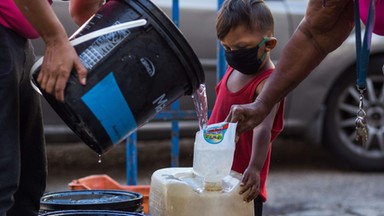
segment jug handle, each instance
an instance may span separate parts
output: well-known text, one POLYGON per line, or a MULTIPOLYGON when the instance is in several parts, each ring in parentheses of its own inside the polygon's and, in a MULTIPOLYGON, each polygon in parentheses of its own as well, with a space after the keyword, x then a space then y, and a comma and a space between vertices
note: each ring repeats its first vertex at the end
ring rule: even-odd
MULTIPOLYGON (((70 43, 73 47, 79 44, 98 37, 103 35, 122 30, 127 29, 138 27, 146 25, 147 21, 144 19, 138 19, 138 20, 126 22, 119 24, 114 25, 97 30, 98 31, 91 32, 75 39, 71 40, 70 43)), ((41 95, 42 95, 41 91, 40 90, 33 82, 32 75, 39 66, 41 66, 44 57, 42 56, 34 63, 30 71, 31 83, 33 88, 41 95)))

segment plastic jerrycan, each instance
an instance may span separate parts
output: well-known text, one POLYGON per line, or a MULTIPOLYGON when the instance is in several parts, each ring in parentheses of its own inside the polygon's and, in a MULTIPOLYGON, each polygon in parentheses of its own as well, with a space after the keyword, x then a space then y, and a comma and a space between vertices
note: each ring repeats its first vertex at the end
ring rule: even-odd
POLYGON ((236 174, 226 176, 223 180, 223 189, 219 191, 210 191, 204 190, 203 182, 202 178, 194 173, 192 168, 164 168, 154 172, 151 179, 149 202, 149 214, 152 216, 203 216, 253 216, 254 212, 253 201, 248 203, 244 201, 239 192, 240 177, 236 174))

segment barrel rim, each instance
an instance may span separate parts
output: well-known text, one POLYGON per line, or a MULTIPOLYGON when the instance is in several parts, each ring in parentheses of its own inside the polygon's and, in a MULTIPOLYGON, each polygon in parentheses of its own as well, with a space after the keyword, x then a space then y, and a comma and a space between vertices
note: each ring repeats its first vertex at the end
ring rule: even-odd
POLYGON ((76 209, 91 210, 97 207, 101 207, 112 208, 111 210, 117 208, 121 205, 124 206, 124 209, 139 207, 143 204, 143 195, 137 192, 120 190, 76 190, 74 191, 66 191, 50 192, 43 195, 40 201, 40 209, 43 210, 78 210, 76 209), (93 194, 109 195, 126 196, 130 198, 128 199, 118 200, 114 201, 91 203, 84 202, 77 204, 73 202, 59 202, 59 203, 52 201, 55 198, 65 198, 66 195, 70 195, 67 197, 78 195, 84 195, 82 196, 91 195, 95 195, 93 194))
POLYGON ((112 210, 65 210, 61 211, 57 211, 47 212, 39 215, 42 216, 57 216, 84 215, 96 215, 101 214, 104 216, 110 215, 121 216, 145 216, 144 214, 140 213, 132 212, 128 212, 112 210))

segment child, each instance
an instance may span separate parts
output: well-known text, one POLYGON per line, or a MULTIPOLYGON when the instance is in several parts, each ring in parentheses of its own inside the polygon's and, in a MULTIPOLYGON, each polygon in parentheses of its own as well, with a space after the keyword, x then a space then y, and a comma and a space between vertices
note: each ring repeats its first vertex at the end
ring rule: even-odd
MULTIPOLYGON (((217 98, 208 124, 211 124, 224 121, 232 105, 237 104, 246 104, 254 101, 263 87, 264 83, 274 69, 274 65, 270 58, 270 51, 275 47, 277 40, 273 37, 274 23, 272 15, 266 4, 261 0, 226 0, 223 5, 218 15, 216 27, 218 38, 225 49, 225 56, 229 66, 223 78, 216 87, 217 98)), ((284 101, 280 101, 274 108, 266 119, 252 131, 248 131, 242 134, 237 141, 232 170, 243 174, 240 193, 243 195, 245 201, 250 201, 254 200, 255 208, 255 216, 262 215, 262 204, 267 200, 266 185, 266 180, 268 173, 270 163, 271 143, 283 129, 283 117, 284 101)))

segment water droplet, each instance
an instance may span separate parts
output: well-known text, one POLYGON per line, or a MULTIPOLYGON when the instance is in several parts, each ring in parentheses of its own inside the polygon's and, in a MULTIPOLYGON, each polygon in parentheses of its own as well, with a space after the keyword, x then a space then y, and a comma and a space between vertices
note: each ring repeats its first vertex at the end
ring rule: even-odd
POLYGON ((99 157, 98 162, 100 165, 102 161, 101 159, 101 155, 99 153, 99 157))

